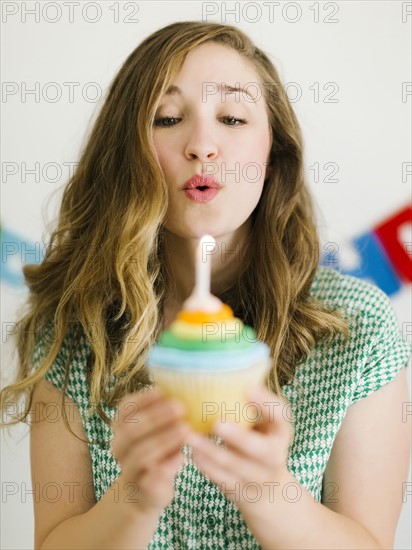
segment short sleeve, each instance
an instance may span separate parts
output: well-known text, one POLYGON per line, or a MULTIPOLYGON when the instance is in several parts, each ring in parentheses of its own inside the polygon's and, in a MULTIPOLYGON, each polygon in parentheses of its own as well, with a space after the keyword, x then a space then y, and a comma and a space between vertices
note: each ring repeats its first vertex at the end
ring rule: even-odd
MULTIPOLYGON (((89 401, 89 392, 86 371, 86 367, 90 348, 84 336, 83 332, 79 330, 79 323, 73 323, 68 325, 64 339, 56 357, 50 368, 45 374, 44 379, 51 383, 62 392, 65 385, 65 380, 67 380, 65 391, 65 395, 74 401, 78 406, 82 415, 87 412, 89 401)), ((42 329, 36 338, 34 350, 32 356, 32 365, 34 369, 37 369, 50 350, 55 337, 54 324, 49 321, 42 329)))
POLYGON ((356 387, 352 396, 351 404, 367 396, 392 381, 400 371, 408 366, 412 350, 412 345, 403 338, 394 309, 386 294, 379 290, 379 298, 375 305, 376 311, 373 316, 368 318, 368 323, 370 327, 367 357, 356 387))

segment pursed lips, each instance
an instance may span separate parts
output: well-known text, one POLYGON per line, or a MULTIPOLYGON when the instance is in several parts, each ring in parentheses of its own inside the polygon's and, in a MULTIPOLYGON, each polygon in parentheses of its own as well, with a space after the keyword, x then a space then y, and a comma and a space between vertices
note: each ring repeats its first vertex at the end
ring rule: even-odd
POLYGON ((182 188, 188 198, 197 203, 203 203, 208 202, 214 198, 219 192, 222 186, 213 176, 203 176, 196 174, 186 182, 182 188))

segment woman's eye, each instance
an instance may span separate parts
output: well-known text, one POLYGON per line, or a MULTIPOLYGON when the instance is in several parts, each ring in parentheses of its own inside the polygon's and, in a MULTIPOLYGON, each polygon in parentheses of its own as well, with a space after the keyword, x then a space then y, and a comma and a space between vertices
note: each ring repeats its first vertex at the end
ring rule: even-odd
POLYGON ((180 120, 176 117, 163 117, 154 120, 154 124, 155 126, 168 127, 174 126, 175 125, 170 122, 173 121, 180 120))
POLYGON ((240 119, 233 116, 226 116, 221 118, 223 119, 221 120, 228 120, 231 122, 235 122, 235 124, 227 124, 230 126, 239 126, 247 123, 245 119, 240 119))
MULTIPOLYGON (((165 127, 165 128, 174 126, 177 123, 172 121, 177 121, 182 120, 177 117, 162 117, 154 120, 154 126, 165 127)), ((228 126, 240 126, 245 124, 248 122, 244 119, 240 119, 230 115, 228 116, 223 116, 220 120, 224 121, 228 121, 228 126)))

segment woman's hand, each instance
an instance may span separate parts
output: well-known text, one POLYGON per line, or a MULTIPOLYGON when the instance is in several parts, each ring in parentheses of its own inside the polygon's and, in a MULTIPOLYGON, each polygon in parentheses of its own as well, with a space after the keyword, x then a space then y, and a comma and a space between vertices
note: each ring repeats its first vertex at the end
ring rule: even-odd
POLYGON ((198 468, 212 481, 218 485, 224 494, 236 504, 251 529, 255 532, 262 520, 273 506, 273 503, 282 491, 284 481, 288 472, 286 467, 289 447, 293 439, 292 412, 287 401, 262 387, 250 392, 250 401, 256 405, 259 420, 250 428, 240 426, 231 421, 217 422, 213 432, 224 440, 225 446, 219 446, 199 434, 191 434, 187 441, 193 448, 193 459, 198 468))
POLYGON ((184 421, 185 407, 181 402, 167 398, 158 388, 126 396, 119 405, 117 417, 112 423, 113 435, 111 446, 112 453, 120 465, 122 472, 117 481, 120 487, 120 494, 129 495, 128 503, 143 513, 160 515, 162 509, 170 503, 174 494, 173 478, 185 461, 181 449, 190 431, 190 426, 184 421), (130 487, 135 487, 134 498, 130 499, 130 487))

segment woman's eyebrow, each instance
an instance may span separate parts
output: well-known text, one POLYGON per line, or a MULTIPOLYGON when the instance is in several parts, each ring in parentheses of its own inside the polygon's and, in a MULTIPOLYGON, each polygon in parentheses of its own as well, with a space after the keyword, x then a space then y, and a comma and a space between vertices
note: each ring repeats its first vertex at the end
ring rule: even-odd
MULTIPOLYGON (((202 84, 208 86, 212 85, 215 87, 206 87, 205 91, 210 95, 212 95, 218 91, 223 92, 226 94, 237 93, 241 92, 247 95, 254 103, 255 99, 246 89, 239 86, 232 86, 225 83, 219 84, 215 82, 205 82, 202 84)), ((166 90, 165 95, 182 95, 182 90, 176 85, 172 85, 166 90)), ((256 82, 252 84, 257 84, 256 82)))

